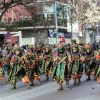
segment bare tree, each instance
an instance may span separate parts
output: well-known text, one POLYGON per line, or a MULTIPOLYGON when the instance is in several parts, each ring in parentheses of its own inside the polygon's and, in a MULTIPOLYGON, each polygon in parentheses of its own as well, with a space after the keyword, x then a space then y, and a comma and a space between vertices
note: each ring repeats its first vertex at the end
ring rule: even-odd
POLYGON ((100 0, 54 0, 56 1, 65 3, 69 9, 67 13, 69 18, 68 17, 68 21, 71 25, 71 31, 72 33, 73 23, 73 22, 78 21, 79 25, 80 24, 82 32, 83 35, 86 29, 86 25, 89 24, 95 23, 95 25, 98 25, 98 23, 100 20, 100 0))
POLYGON ((0 11, 1 13, 0 18, 0 22, 3 16, 7 11, 9 9, 19 5, 28 6, 28 4, 29 4, 35 1, 36 0, 0 0, 0 11))

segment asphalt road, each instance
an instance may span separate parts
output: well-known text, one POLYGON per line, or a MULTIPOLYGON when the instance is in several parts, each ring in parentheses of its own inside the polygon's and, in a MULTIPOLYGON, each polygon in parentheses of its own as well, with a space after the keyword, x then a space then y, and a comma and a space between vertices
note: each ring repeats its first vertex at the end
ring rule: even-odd
POLYGON ((40 86, 37 85, 37 81, 35 79, 35 85, 33 86, 29 89, 28 90, 26 86, 23 82, 19 81, 17 84, 17 89, 13 90, 10 90, 11 85, 6 82, 6 85, 3 85, 0 79, 0 100, 100 100, 100 86, 97 82, 96 80, 95 82, 91 76, 91 81, 86 81, 86 77, 87 78, 84 74, 81 80, 83 82, 79 85, 75 85, 74 87, 73 82, 73 80, 70 81, 70 89, 66 88, 65 83, 65 81, 63 85, 64 89, 63 91, 57 91, 58 86, 59 87, 57 83, 56 82, 52 82, 51 77, 49 81, 47 81, 45 80, 45 76, 43 75, 41 79, 42 82, 40 86))

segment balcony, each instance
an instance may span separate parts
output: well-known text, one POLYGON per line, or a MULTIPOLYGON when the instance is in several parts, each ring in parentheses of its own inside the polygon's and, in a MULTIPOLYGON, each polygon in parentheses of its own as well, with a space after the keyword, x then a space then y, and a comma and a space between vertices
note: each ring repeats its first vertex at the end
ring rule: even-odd
MULTIPOLYGON (((55 20, 54 19, 50 19, 44 20, 46 19, 40 19, 37 18, 33 19, 28 19, 22 20, 12 23, 9 22, 1 23, 0 24, 1 31, 2 29, 6 29, 7 31, 10 30, 8 31, 23 29, 34 29, 41 28, 39 29, 43 28, 41 29, 46 28, 55 28, 55 20)), ((67 19, 66 21, 64 20, 58 19, 58 27, 67 27, 67 19)))
POLYGON ((58 26, 67 27, 67 19, 58 19, 58 26))

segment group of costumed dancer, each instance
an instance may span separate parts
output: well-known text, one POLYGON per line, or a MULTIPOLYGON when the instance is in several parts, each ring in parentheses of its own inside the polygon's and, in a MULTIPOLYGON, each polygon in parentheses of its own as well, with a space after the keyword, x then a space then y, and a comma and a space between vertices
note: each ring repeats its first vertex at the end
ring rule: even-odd
POLYGON ((40 45, 35 48, 35 50, 31 47, 29 47, 27 53, 24 53, 20 47, 10 48, 10 51, 6 58, 7 59, 0 58, 0 77, 2 80, 3 84, 5 84, 5 79, 4 68, 2 68, 6 65, 7 66, 8 82, 12 85, 11 89, 16 89, 16 85, 18 80, 22 80, 26 85, 28 89, 29 88, 34 85, 34 81, 35 79, 39 81, 38 82, 39 86, 41 83, 41 77, 43 73, 45 74, 46 78, 46 80, 49 80, 49 76, 51 76, 53 81, 56 81, 59 85, 59 89, 57 90, 63 90, 63 85, 64 79, 66 83, 66 87, 69 88, 69 83, 72 78, 74 81, 73 85, 80 84, 81 82, 81 80, 80 80, 82 76, 84 71, 83 71, 85 68, 85 73, 88 77, 87 80, 90 80, 90 76, 92 75, 95 81, 97 78, 100 84, 100 79, 99 81, 100 75, 100 66, 99 68, 100 62, 100 48, 98 51, 94 51, 91 45, 88 45, 84 43, 81 43, 77 44, 77 42, 75 39, 71 40, 71 44, 66 44, 65 42, 61 41, 60 42, 55 49, 52 50, 51 46, 48 44, 45 45, 45 47, 44 51, 42 51, 40 45), (29 84, 30 83, 32 84, 29 84))

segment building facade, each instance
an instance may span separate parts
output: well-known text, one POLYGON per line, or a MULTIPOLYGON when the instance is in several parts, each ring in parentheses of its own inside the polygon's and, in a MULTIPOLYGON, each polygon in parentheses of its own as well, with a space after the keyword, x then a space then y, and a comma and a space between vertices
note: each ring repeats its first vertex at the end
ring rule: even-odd
MULTIPOLYGON (((70 27, 70 23, 68 23, 68 9, 67 5, 60 2, 39 2, 41 1, 37 2, 36 3, 35 7, 39 7, 37 11, 36 18, 37 16, 38 20, 40 20, 36 25, 35 27, 32 26, 22 27, 18 29, 22 31, 22 37, 24 38, 28 38, 33 37, 35 38, 35 42, 38 43, 40 42, 52 44, 58 43, 61 39, 62 36, 65 36, 67 44, 68 43, 69 43, 72 38, 74 38, 78 40, 79 42, 79 31, 78 22, 74 23, 73 26, 73 33, 71 32, 70 27)), ((14 10, 10 9, 5 13, 5 14, 2 19, 3 22, 7 22, 10 21, 11 23, 16 22, 20 20, 24 20, 31 19, 33 17, 29 11, 30 10, 25 10, 27 9, 23 7, 23 6, 17 6, 12 9, 14 10)), ((30 3, 32 4, 29 5, 31 10, 32 10, 31 7, 34 7, 34 4, 30 3)))
POLYGON ((12 23, 17 21, 26 19, 27 18, 31 18, 31 15, 27 9, 23 6, 16 6, 12 8, 7 10, 7 11, 2 18, 2 22, 8 22, 12 23))

